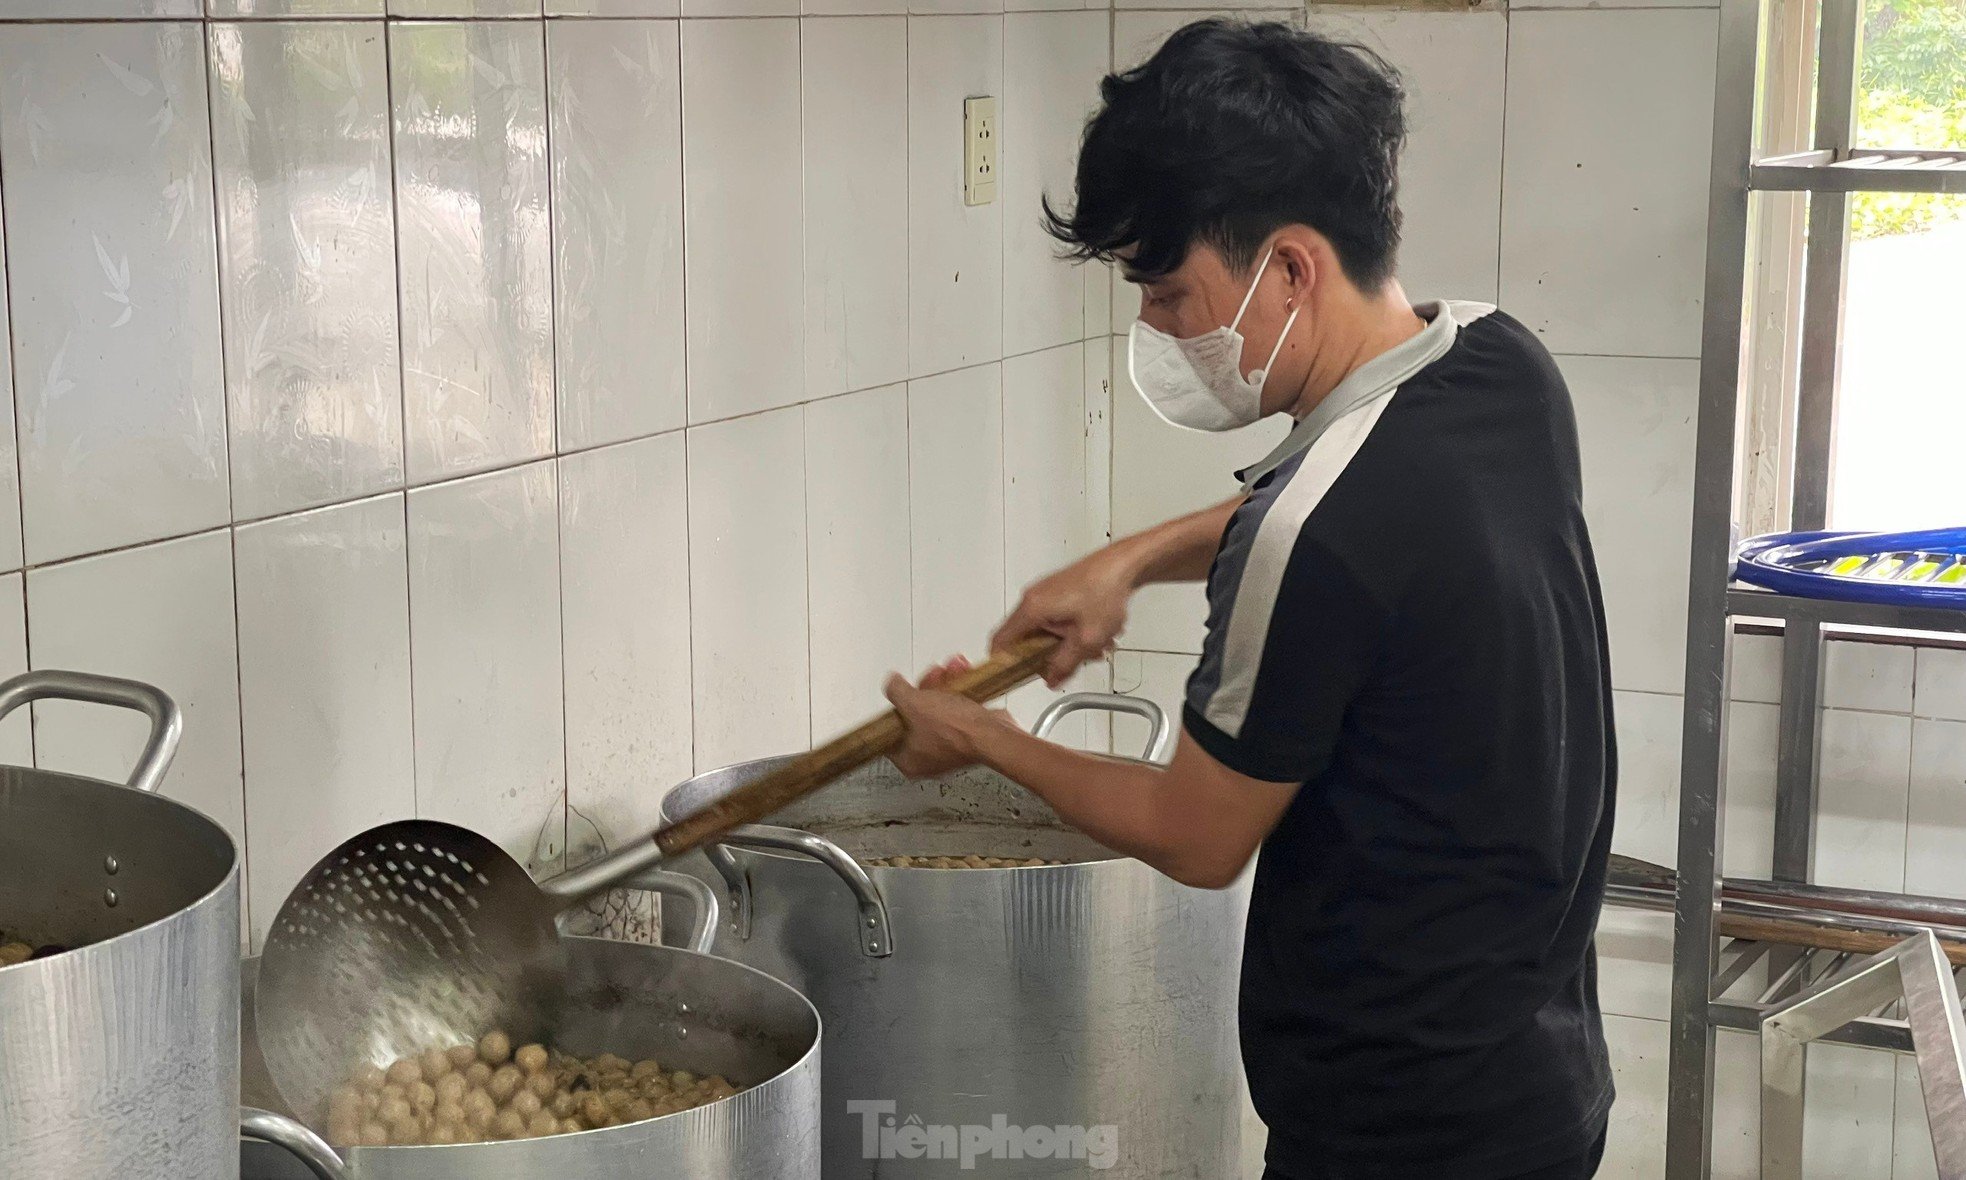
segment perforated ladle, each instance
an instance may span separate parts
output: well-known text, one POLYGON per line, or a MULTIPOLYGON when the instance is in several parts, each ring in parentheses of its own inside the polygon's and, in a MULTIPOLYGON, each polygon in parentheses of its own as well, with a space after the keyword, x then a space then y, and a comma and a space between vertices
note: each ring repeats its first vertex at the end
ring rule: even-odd
MULTIPOLYGON (((319 1119, 329 1095, 361 1063, 381 1065, 413 1053, 474 1041, 497 1028, 519 1043, 543 1039, 554 999, 562 992, 568 963, 555 926, 558 914, 636 875, 767 815, 897 747, 905 732, 901 718, 891 710, 618 852, 539 884, 495 842, 466 828, 426 819, 380 825, 346 841, 317 863, 286 898, 268 932, 259 969, 255 1017, 267 1071, 291 1109, 305 1119, 319 1119)), ((953 680, 948 688, 979 702, 994 700, 1042 670, 1058 640, 1042 635, 1023 641, 953 680)))

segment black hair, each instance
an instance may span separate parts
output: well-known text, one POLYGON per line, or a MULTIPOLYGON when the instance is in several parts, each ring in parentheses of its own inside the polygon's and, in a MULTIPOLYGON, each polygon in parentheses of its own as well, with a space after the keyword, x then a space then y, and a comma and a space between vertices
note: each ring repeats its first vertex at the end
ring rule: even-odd
POLYGON ((1102 80, 1102 105, 1084 131, 1076 174, 1076 200, 1068 215, 1044 200, 1045 227, 1077 258, 1113 260, 1124 250, 1128 276, 1152 280, 1178 268, 1196 242, 1214 246, 1237 273, 1247 270, 1263 242, 1284 224, 1308 224, 1332 243, 1346 276, 1365 291, 1378 290, 1392 274, 1402 225, 1397 200, 1397 160, 1405 139, 1404 96, 1398 73, 1371 49, 1335 41, 1276 22, 1252 23, 1218 18, 1194 22, 1175 32, 1146 63, 1102 80))

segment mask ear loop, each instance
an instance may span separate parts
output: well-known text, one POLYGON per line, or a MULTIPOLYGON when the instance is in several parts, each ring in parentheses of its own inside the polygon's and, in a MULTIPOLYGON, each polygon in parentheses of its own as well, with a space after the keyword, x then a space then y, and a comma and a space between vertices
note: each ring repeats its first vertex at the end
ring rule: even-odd
POLYGON ((1301 306, 1292 309, 1281 331, 1276 344, 1265 365, 1248 376, 1248 382, 1260 391, 1266 382, 1267 376, 1280 352, 1301 309, 1301 306))
POLYGON ((1257 267, 1251 282, 1234 318, 1229 326, 1229 331, 1235 331, 1252 299, 1263 272, 1274 253, 1274 244, 1272 244, 1257 267))

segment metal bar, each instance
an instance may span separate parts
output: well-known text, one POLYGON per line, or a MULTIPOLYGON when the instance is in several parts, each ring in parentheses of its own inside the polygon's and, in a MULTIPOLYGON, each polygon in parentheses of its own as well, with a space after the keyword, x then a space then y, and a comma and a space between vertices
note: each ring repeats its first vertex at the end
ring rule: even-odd
MULTIPOLYGON (((1808 531, 1826 527, 1834 444, 1834 416, 1839 385, 1848 237, 1848 197, 1843 193, 1816 193, 1811 196, 1805 254, 1805 280, 1791 528, 1808 531)), ((1836 158, 1850 149, 1855 119, 1855 85, 1861 33, 1861 0, 1822 0, 1818 45, 1817 94, 1814 147, 1836 158)))
POLYGON ((1757 191, 1832 193, 1877 192, 1966 193, 1966 167, 1958 163, 1927 168, 1884 167, 1884 158, 1874 162, 1849 161, 1827 166, 1756 165, 1752 170, 1752 187, 1757 191))
POLYGON ((1801 599, 1762 590, 1736 587, 1728 592, 1728 610, 1734 617, 1781 620, 1785 623, 1797 619, 1809 620, 1820 624, 1955 633, 1966 633, 1966 610, 1927 606, 1891 605, 1823 599, 1801 599))
POLYGON ((1907 1019, 1911 1032, 1939 1176, 1951 1178, 1966 1177, 1966 1018, 1962 1018, 1961 1001, 1951 967, 1934 936, 1927 934, 1923 939, 1909 940, 1897 954, 1907 1019))
MULTIPOLYGON (((1860 1048, 1909 1054, 1914 1052, 1908 1026, 1904 1021, 1864 1017, 1851 1022, 1820 1040, 1860 1048)), ((1749 1032, 1759 1032, 1761 1018, 1769 1006, 1742 1001, 1715 1001, 1710 1008, 1710 1019, 1714 1027, 1749 1032)))
POLYGON ((1762 1019, 1761 1174, 1763 1180, 1801 1180, 1806 1071, 1804 1065, 1806 1045, 1838 1030, 1901 990, 1896 949, 1867 957, 1850 973, 1814 984, 1786 1003, 1771 1008, 1762 1019))
POLYGON ((1737 939, 1725 949, 1742 948, 1733 959, 1716 977, 1713 990, 1716 996, 1723 996, 1750 970, 1768 955, 1773 944, 1758 942, 1745 942, 1737 939))
POLYGON ((1757 998, 1755 1004, 1765 1006, 1773 1004, 1781 994, 1802 980, 1808 963, 1807 953, 1789 965, 1772 979, 1769 984, 1757 998))
POLYGON ((1683 726, 1668 1089, 1666 1173, 1669 1180, 1704 1180, 1709 1175, 1713 1034, 1708 1015, 1716 957, 1726 752, 1725 740, 1732 634, 1727 616, 1741 387, 1748 217, 1748 170, 1753 144, 1760 0, 1722 0, 1719 17, 1693 512, 1683 726))
MULTIPOLYGON (((1812 621, 1792 619, 1784 630, 1778 732, 1776 787, 1774 810, 1772 877, 1779 882, 1807 882, 1812 874, 1818 789, 1819 702, 1822 677, 1822 627, 1812 621)), ((1805 479, 1799 476, 1796 488, 1799 504, 1805 479)), ((1820 525, 1797 525, 1803 528, 1816 528, 1820 525)))

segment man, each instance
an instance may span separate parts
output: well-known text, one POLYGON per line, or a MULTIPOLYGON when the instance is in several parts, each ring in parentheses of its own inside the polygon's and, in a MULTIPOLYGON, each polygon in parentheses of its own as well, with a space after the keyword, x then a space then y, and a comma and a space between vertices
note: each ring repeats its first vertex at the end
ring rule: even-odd
POLYGON ((1399 228, 1395 163, 1404 138, 1401 91, 1392 70, 1370 53, 1277 25, 1207 21, 1179 30, 1145 66, 1109 77, 1083 143, 1071 213, 1047 212, 1053 232, 1084 258, 1115 259, 1144 296, 1130 344, 1133 383, 1161 415, 1180 425, 1219 431, 1283 412, 1297 422, 1287 441, 1242 475, 1243 496, 1121 541, 1031 586, 992 645, 1047 631, 1063 639, 1046 677, 1054 686, 1115 642, 1131 592, 1146 583, 1206 579, 1209 609, 1203 655, 1188 684, 1182 740, 1166 768, 1124 763, 1049 745, 940 686, 962 661, 888 685, 910 735, 895 762, 915 776, 983 762, 1045 798, 1068 823, 1194 887, 1226 887, 1258 850, 1241 983, 1242 1047, 1254 1103, 1271 1130, 1266 1161, 1275 1180, 1587 1178, 1600 1159, 1612 1089, 1597 1000, 1592 939, 1604 882, 1615 776, 1603 609, 1582 511, 1577 437, 1568 393, 1550 357, 1523 325, 1483 304, 1410 304, 1392 275, 1399 228))

